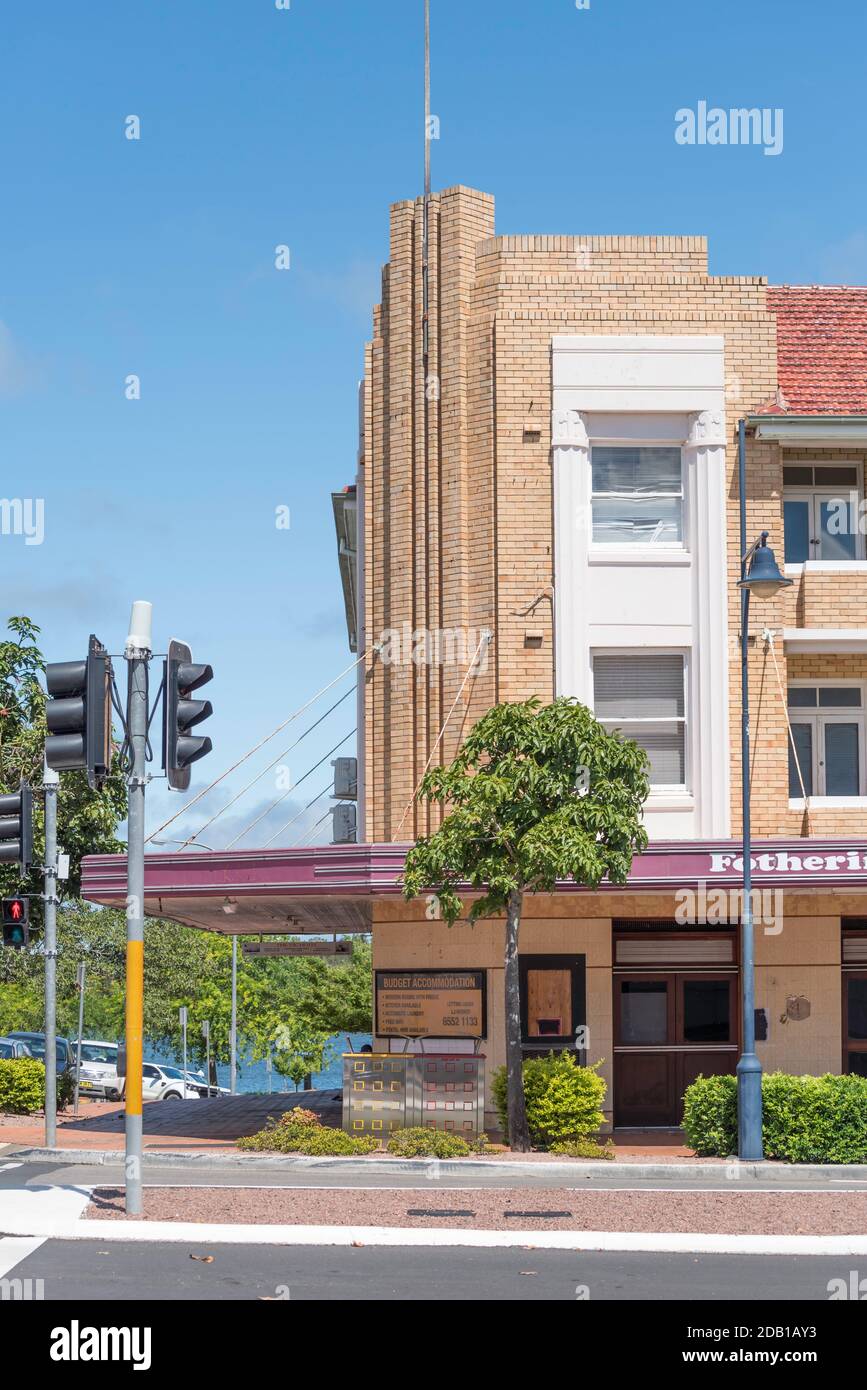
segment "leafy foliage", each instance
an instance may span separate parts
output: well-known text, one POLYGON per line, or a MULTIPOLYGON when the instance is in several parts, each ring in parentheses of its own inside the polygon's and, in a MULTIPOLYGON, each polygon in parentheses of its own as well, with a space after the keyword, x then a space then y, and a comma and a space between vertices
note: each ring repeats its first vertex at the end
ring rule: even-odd
POLYGON ((616 1158, 616 1151, 613 1142, 609 1140, 602 1144, 592 1139, 573 1139, 559 1141, 550 1145, 549 1152, 576 1159, 597 1159, 612 1160, 616 1158))
MULTIPOLYGON (((16 792, 22 777, 37 786, 42 783, 44 743, 46 735, 45 712, 46 697, 39 681, 45 661, 37 642, 40 628, 25 616, 9 617, 7 624, 9 636, 0 642, 0 793, 16 792)), ((80 887, 80 860, 86 854, 119 852, 124 847, 116 838, 116 828, 126 813, 126 785, 116 755, 110 777, 100 792, 89 789, 84 771, 68 772, 62 775, 58 798, 58 837, 63 850, 70 855, 70 879, 57 885, 61 896, 76 897, 80 887)), ((44 830, 41 800, 37 795, 34 799, 34 843, 36 863, 44 859, 44 830)), ((20 889, 17 866, 1 866, 0 889, 4 895, 20 889)), ((41 902, 34 898, 31 917, 38 921, 41 915, 41 902)), ((32 892, 41 891, 38 872, 34 871, 32 892)))
POLYGON ((536 698, 523 702, 495 706, 475 724, 451 766, 431 769, 421 783, 420 795, 452 808, 434 835, 421 838, 408 855, 403 889, 408 899, 429 890, 437 894, 443 916, 451 924, 461 916, 460 885, 482 893, 470 907, 470 920, 505 911, 512 891, 552 892, 560 879, 596 888, 605 876, 614 884, 626 883, 634 853, 644 849, 648 840, 639 818, 649 789, 647 755, 633 742, 606 730, 583 705, 565 698, 544 706, 536 698))
POLYGON ((325 1033, 372 1032, 372 952, 370 942, 359 938, 354 941, 351 955, 333 958, 299 958, 294 974, 296 989, 293 1008, 296 1017, 311 1028, 325 1033))
MULTIPOLYGON (((308 1072, 321 1069, 316 1060, 323 1054, 328 1036, 343 1027, 347 1018, 363 1018, 363 990, 370 996, 369 946, 358 958, 339 958, 332 968, 335 983, 310 989, 306 960, 271 958, 238 961, 238 1041, 240 1054, 261 1060, 274 1045, 279 1046, 278 1071, 301 1081, 308 1072), (307 1062, 292 1061, 292 1053, 313 1053, 307 1062), (342 1011, 337 1000, 343 988, 350 1003, 342 1011), (308 1021, 311 1016, 322 1022, 318 1030, 308 1021), (327 1015, 333 1000, 334 1022, 327 1015)), ((229 1061, 231 1014, 231 940, 170 922, 148 920, 145 924, 145 1036, 151 1046, 178 1056, 181 1050, 180 1005, 189 1007, 188 1054, 191 1061, 203 1061, 206 1054, 200 1026, 206 1018, 210 1024, 211 1055, 221 1062, 229 1061)), ((113 1039, 123 1035, 126 923, 122 910, 96 909, 80 902, 66 904, 58 913, 57 1007, 58 1033, 72 1037, 78 1032, 77 965, 86 961, 85 1036, 113 1039)), ((38 948, 29 951, 0 951, 0 1030, 44 1028, 44 962, 38 948)))
MULTIPOLYGON (((853 1075, 794 1076, 777 1071, 762 1077, 764 1157, 792 1163, 863 1163, 867 1158, 867 1078, 853 1075)), ((685 1092, 684 1129, 688 1144, 699 1154, 726 1157, 737 1150, 737 1082, 734 1076, 699 1077, 685 1092)))
MULTIPOLYGON (((0 1059, 0 1112, 14 1114, 27 1115, 43 1109, 45 1102, 45 1068, 43 1062, 35 1058, 0 1059)), ((57 1076, 57 1103, 60 1110, 64 1110, 72 1098, 73 1090, 72 1078, 67 1072, 57 1076)))
POLYGON ((393 1131, 388 1138, 387 1151, 393 1155, 407 1158, 418 1157, 445 1159, 475 1155, 484 1152, 487 1146, 486 1135, 481 1135, 471 1142, 458 1134, 435 1130, 428 1127, 411 1127, 393 1131))
MULTIPOLYGON (((564 1052, 525 1060, 523 1064, 523 1082, 527 1116, 531 1140, 538 1147, 552 1147, 563 1142, 583 1141, 598 1132, 605 1119, 601 1109, 607 1089, 606 1083, 598 1073, 601 1062, 588 1066, 580 1066, 572 1053, 564 1052)), ((507 1072, 504 1066, 494 1072, 492 1079, 492 1092, 504 1135, 508 1135, 507 1072)))
POLYGON ((506 913, 505 990, 508 1123, 511 1147, 523 1152, 530 1144, 521 1077, 520 995, 518 964, 518 940, 524 892, 553 892, 558 882, 571 880, 594 889, 605 877, 613 884, 626 883, 634 854, 648 843, 640 814, 649 789, 647 754, 633 742, 605 729, 582 704, 561 698, 544 707, 535 697, 525 702, 493 706, 473 727, 451 766, 432 769, 422 780, 419 795, 449 808, 437 832, 420 839, 407 856, 403 887, 407 899, 431 891, 438 901, 440 914, 450 926, 462 915, 462 892, 478 893, 469 910, 469 920, 506 913))
POLYGON ((737 1078, 729 1075, 716 1075, 708 1077, 700 1076, 687 1089, 684 1095, 683 1128, 687 1143, 698 1156, 728 1156, 737 1150, 737 1078))
POLYGON ((285 1112, 279 1119, 270 1118, 264 1129, 251 1136, 238 1139, 238 1147, 247 1151, 293 1153, 315 1156, 363 1155, 379 1149, 379 1141, 371 1136, 352 1136, 340 1130, 325 1126, 314 1112, 298 1109, 285 1112))

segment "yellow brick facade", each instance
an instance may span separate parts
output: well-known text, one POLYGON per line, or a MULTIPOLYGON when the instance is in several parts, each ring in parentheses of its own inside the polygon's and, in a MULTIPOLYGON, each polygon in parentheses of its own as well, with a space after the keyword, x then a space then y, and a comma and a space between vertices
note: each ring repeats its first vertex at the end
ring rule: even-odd
MULTIPOLYGON (((732 835, 740 834, 740 598, 735 583, 740 544, 736 421, 760 410, 778 390, 776 325, 763 276, 709 276, 706 241, 700 237, 495 236, 493 199, 461 186, 433 196, 430 212, 430 299, 428 380, 422 360, 422 203, 403 202, 392 207, 390 253, 365 361, 364 436, 365 728, 366 808, 358 839, 406 842, 435 828, 438 812, 413 804, 413 792, 429 764, 450 760, 472 722, 497 701, 554 696, 552 437, 552 337, 565 334, 719 335, 725 340, 728 598, 732 835), (370 649, 388 631, 462 629, 473 643, 486 628, 494 635, 484 665, 467 678, 467 661, 438 665, 382 662, 370 649)), ((789 806, 785 691, 788 678, 867 678, 867 655, 785 655, 783 628, 864 627, 867 574, 806 573, 784 594, 753 609, 750 626, 753 837, 856 837, 867 831, 867 811, 814 807, 810 819, 789 806), (766 627, 776 634, 772 648, 761 636, 766 627)), ((841 1067, 841 918, 864 910, 858 895, 787 893, 783 933, 757 936, 756 1002, 772 1022, 762 1064, 815 1072, 841 1067), (785 1021, 788 997, 809 994, 813 1012, 802 1022, 785 1021)), ((612 1080, 612 917, 673 917, 673 895, 602 894, 527 899, 522 952, 585 954, 591 1047, 612 1080)), ((418 905, 379 901, 374 908, 374 964, 380 968, 473 967, 489 971, 489 1056, 494 1064, 503 1059, 503 922, 453 927, 427 921, 418 905)), ((863 461, 857 450, 789 449, 748 438, 747 522, 750 541, 765 528, 783 566, 783 467, 786 460, 863 461)))

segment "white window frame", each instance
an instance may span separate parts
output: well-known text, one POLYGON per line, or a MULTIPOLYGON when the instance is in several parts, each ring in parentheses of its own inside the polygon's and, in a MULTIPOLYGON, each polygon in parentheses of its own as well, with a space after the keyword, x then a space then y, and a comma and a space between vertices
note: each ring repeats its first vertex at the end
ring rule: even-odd
MULTIPOLYGON (((812 728, 812 778, 813 794, 809 797, 810 805, 818 801, 830 806, 855 806, 867 803, 867 682, 857 679, 811 677, 789 679, 786 688, 818 689, 823 688, 858 688, 861 696, 861 707, 788 708, 788 717, 790 725, 807 724, 812 728), (857 723, 859 727, 859 792, 857 796, 828 795, 825 790, 824 760, 820 761, 820 750, 824 749, 824 727, 830 723, 857 723)), ((798 795, 789 797, 789 808, 803 809, 804 800, 798 787, 798 795)), ((787 742, 787 766, 791 744, 787 742)))
MULTIPOLYGON (((613 648, 594 648, 591 652, 591 678, 595 701, 595 662, 597 657, 646 658, 650 659, 662 656, 678 656, 682 659, 683 675, 684 715, 679 717, 665 718, 624 718, 621 724, 630 725, 674 723, 680 723, 684 730, 684 781, 680 783, 654 783, 650 785, 647 805, 649 809, 655 809, 654 804, 657 799, 693 797, 692 781, 691 718, 690 650, 678 647, 643 647, 613 648)), ((596 716, 606 729, 622 727, 615 720, 596 716)))
POLYGON ((685 466, 683 438, 662 439, 656 438, 621 438, 591 435, 589 442, 586 503, 589 522, 588 557, 591 563, 597 560, 614 559, 618 561, 639 559, 643 561, 650 557, 689 556, 689 515, 688 470, 685 466), (593 501, 597 498, 624 496, 617 493, 593 493, 593 452, 598 448, 677 449, 680 456, 681 488, 679 493, 663 492, 643 494, 649 500, 658 497, 679 497, 681 501, 681 540, 651 543, 598 542, 594 537, 593 501))
MULTIPOLYGON (((809 520, 810 542, 820 539, 820 532, 818 504, 823 500, 843 495, 841 486, 801 485, 784 485, 782 489, 782 501, 805 501, 809 502, 809 520)), ((811 572, 822 571, 852 573, 852 567, 858 565, 863 568, 867 559, 867 548, 859 527, 855 539, 855 556, 850 560, 826 560, 818 556, 818 545, 815 554, 808 557, 806 561, 789 561, 785 563, 785 573, 793 575, 803 573, 805 564, 811 572)), ((856 472, 855 490, 860 504, 865 499, 863 465, 861 460, 825 460, 784 458, 783 467, 809 467, 815 471, 835 467, 853 467, 856 472)))

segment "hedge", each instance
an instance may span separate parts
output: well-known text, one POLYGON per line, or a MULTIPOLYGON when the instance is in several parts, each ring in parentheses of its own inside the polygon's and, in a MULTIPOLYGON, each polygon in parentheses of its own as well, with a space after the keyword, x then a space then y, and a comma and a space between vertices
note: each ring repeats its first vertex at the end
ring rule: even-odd
MULTIPOLYGON (((43 1109, 45 1098, 45 1069, 43 1063, 36 1058, 0 1059, 0 1112, 23 1115, 29 1115, 43 1109)), ((71 1102, 74 1089, 74 1081, 69 1073, 63 1072, 57 1077, 57 1107, 62 1110, 71 1102)))
MULTIPOLYGON (((762 1085, 763 1115, 763 1146, 765 1158, 794 1163, 862 1163, 867 1161, 867 1078, 853 1075, 794 1076, 781 1072, 764 1075, 762 1085)), ((726 1157, 737 1151, 737 1079, 733 1076, 699 1077, 685 1092, 683 1126, 688 1145, 699 1155, 726 1157)))
POLYGON ((291 1153, 312 1156, 355 1156, 372 1152, 380 1147, 378 1140, 371 1136, 354 1136, 322 1124, 318 1115, 311 1111, 297 1108, 286 1112, 278 1119, 270 1118, 263 1129, 253 1135, 237 1139, 237 1147, 247 1151, 291 1153))
MULTIPOLYGON (((598 1132, 605 1119, 601 1109, 607 1089, 605 1081, 597 1074, 602 1061, 589 1066, 581 1066, 571 1052, 524 1060, 523 1066, 523 1082, 531 1143, 537 1147, 546 1147, 565 1142, 584 1140, 598 1132)), ((492 1091, 503 1135, 508 1138, 507 1076, 506 1067, 500 1067, 492 1075, 492 1091)))

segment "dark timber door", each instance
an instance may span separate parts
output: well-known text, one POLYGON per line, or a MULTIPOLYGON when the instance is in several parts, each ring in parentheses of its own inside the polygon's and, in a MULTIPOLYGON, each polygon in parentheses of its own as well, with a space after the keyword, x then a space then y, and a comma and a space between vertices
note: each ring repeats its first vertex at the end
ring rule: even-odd
POLYGON ((731 972, 692 972, 654 971, 616 974, 614 978, 615 1080, 615 1125, 623 1127, 676 1127, 681 1121, 683 1091, 698 1076, 734 1072, 737 1060, 737 975, 731 972))
POLYGON ((867 1077, 867 970, 845 971, 843 978, 844 1071, 867 1077))

